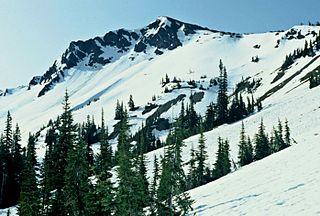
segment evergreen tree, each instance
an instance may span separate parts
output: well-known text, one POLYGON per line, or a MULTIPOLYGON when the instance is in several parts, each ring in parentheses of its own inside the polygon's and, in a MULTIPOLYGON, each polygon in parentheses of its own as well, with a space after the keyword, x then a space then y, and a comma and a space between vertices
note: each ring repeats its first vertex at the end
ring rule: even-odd
POLYGON ((158 206, 158 202, 157 191, 158 186, 160 177, 159 172, 159 163, 156 155, 154 156, 153 167, 153 178, 151 183, 150 192, 151 201, 150 204, 150 214, 151 216, 156 215, 158 206))
POLYGON ((7 117, 5 124, 5 128, 4 133, 3 142, 5 146, 9 151, 9 153, 12 147, 13 136, 12 125, 12 118, 10 113, 8 110, 7 117))
POLYGON ((80 131, 77 139, 77 143, 73 143, 69 148, 67 160, 67 164, 64 177, 65 185, 63 190, 64 194, 65 202, 64 201, 66 215, 73 215, 77 216, 87 215, 87 205, 89 204, 87 199, 89 191, 90 186, 89 185, 89 165, 87 159, 87 149, 86 144, 82 138, 80 131))
POLYGON ((130 95, 129 102, 128 103, 129 109, 130 111, 134 111, 135 110, 135 106, 132 95, 130 95))
POLYGON ((103 109, 102 111, 100 137, 100 152, 97 156, 96 171, 97 183, 94 189, 90 192, 91 196, 95 203, 90 207, 89 205, 90 211, 90 215, 107 216, 113 214, 115 208, 114 197, 114 189, 112 181, 111 183, 112 172, 111 174, 112 162, 112 150, 110 145, 107 140, 108 134, 106 127, 105 129, 104 114, 103 109))
POLYGON ((266 133, 265 132, 265 127, 263 123, 263 119, 261 119, 261 121, 258 132, 255 137, 255 159, 258 160, 259 160, 271 154, 271 149, 270 147, 268 138, 266 133))
POLYGON ((194 149, 193 144, 190 151, 190 155, 189 168, 187 177, 188 177, 187 181, 188 185, 187 188, 190 189, 191 189, 197 186, 198 180, 197 182, 196 169, 196 153, 194 149))
POLYGON ((277 129, 272 130, 274 131, 274 141, 273 139, 274 143, 273 144, 275 152, 276 152, 285 148, 285 143, 283 137, 283 132, 282 125, 279 119, 278 121, 278 125, 277 129))
POLYGON ((242 121, 242 125, 240 135, 239 147, 238 158, 239 161, 238 162, 240 166, 244 166, 248 164, 247 163, 245 156, 246 156, 245 152, 246 154, 246 150, 247 142, 245 132, 244 124, 242 121))
POLYGON ((250 136, 246 137, 244 124, 242 121, 242 126, 240 134, 239 150, 238 157, 238 162, 240 166, 244 166, 253 162, 253 148, 251 143, 250 136))
MULTIPOLYGON (((190 104, 189 108, 188 106, 188 111, 186 115, 187 122, 186 123, 186 128, 188 132, 187 135, 185 131, 186 130, 181 130, 181 132, 180 132, 182 137, 180 138, 185 138, 188 136, 196 134, 198 132, 198 128, 200 124, 200 119, 195 110, 194 107, 193 101, 191 101, 190 104)), ((179 118, 179 128, 183 128, 183 123, 179 118)))
POLYGON ((290 129, 288 125, 288 122, 286 118, 285 123, 285 139, 284 137, 285 141, 285 147, 289 147, 291 144, 290 129))
POLYGON ((200 133, 199 142, 198 140, 199 145, 197 153, 197 166, 196 171, 197 181, 197 187, 206 183, 206 176, 205 172, 206 166, 206 161, 208 157, 206 149, 205 142, 206 140, 202 131, 202 129, 200 133))
POLYGON ((52 215, 59 216, 63 216, 67 213, 64 208, 65 206, 65 202, 64 198, 63 189, 65 185, 65 174, 69 149, 73 148, 75 140, 76 132, 76 127, 73 123, 73 119, 69 101, 69 96, 67 90, 66 90, 64 98, 63 107, 63 112, 60 118, 60 124, 58 128, 59 133, 57 142, 53 149, 52 158, 54 162, 53 167, 55 175, 53 181, 56 190, 55 191, 54 198, 52 201, 52 215))
POLYGON ((132 147, 129 133, 128 116, 125 110, 124 116, 121 122, 119 135, 118 138, 118 166, 117 170, 118 178, 118 187, 116 193, 116 205, 115 214, 118 215, 128 216, 131 215, 143 215, 143 209, 140 208, 139 200, 135 191, 137 187, 136 176, 133 169, 133 162, 132 147))
POLYGON ((224 141, 220 136, 218 139, 218 148, 217 157, 216 161, 214 165, 213 176, 214 179, 217 179, 227 174, 231 171, 231 164, 229 152, 230 151, 229 147, 229 143, 228 140, 224 141))
POLYGON ((248 164, 252 163, 254 160, 254 156, 252 143, 250 138, 248 135, 247 140, 247 145, 246 149, 245 156, 247 163, 248 164))
POLYGON ((215 124, 216 114, 216 109, 215 104, 211 103, 210 103, 208 107, 207 108, 207 109, 204 122, 204 127, 206 131, 208 131, 214 128, 215 124))
POLYGON ((145 149, 145 145, 144 138, 143 134, 140 134, 140 138, 138 143, 137 144, 137 155, 135 159, 135 163, 137 187, 136 192, 138 196, 139 206, 141 208, 148 206, 150 201, 149 196, 150 198, 149 189, 149 185, 147 177, 147 171, 145 163, 145 159, 146 160, 144 155, 145 149))
POLYGON ((36 161, 35 154, 35 147, 34 142, 35 138, 31 135, 29 135, 29 140, 27 148, 27 155, 26 159, 25 164, 22 171, 22 177, 21 190, 18 208, 18 215, 23 216, 36 216, 40 215, 40 196, 36 174, 36 163, 33 162, 36 161))
POLYGON ((47 132, 45 139, 46 147, 46 151, 41 168, 41 183, 40 181, 41 188, 42 210, 42 215, 50 215, 51 211, 52 203, 52 192, 55 188, 55 175, 53 151, 54 146, 57 142, 57 139, 56 126, 52 124, 51 123, 50 127, 47 132))
POLYGON ((102 110, 101 116, 101 120, 100 139, 100 152, 97 156, 97 162, 96 169, 98 169, 98 173, 104 169, 108 169, 107 170, 111 169, 111 168, 113 164, 112 160, 112 156, 113 154, 112 149, 108 141, 108 130, 105 125, 104 116, 104 111, 102 110))
POLYGON ((219 85, 217 103, 217 120, 219 124, 221 124, 226 123, 228 115, 228 102, 227 89, 228 85, 227 74, 226 68, 223 65, 222 60, 220 60, 219 69, 220 73, 219 80, 219 85))
POLYGON ((23 162, 21 142, 21 133, 18 124, 16 124, 15 130, 13 134, 12 150, 11 151, 13 159, 13 179, 15 186, 13 191, 11 192, 17 197, 14 197, 14 200, 18 200, 20 191, 21 175, 22 170, 23 166, 23 162))
POLYGON ((181 152, 184 145, 181 134, 183 129, 180 126, 179 119, 175 126, 174 130, 172 134, 170 133, 167 139, 168 148, 166 150, 164 158, 162 161, 162 171, 157 194, 158 194, 158 198, 161 204, 158 208, 158 215, 186 215, 189 210, 191 209, 191 205, 193 202, 187 192, 183 192, 187 189, 186 178, 184 172, 182 168, 182 159, 181 152))

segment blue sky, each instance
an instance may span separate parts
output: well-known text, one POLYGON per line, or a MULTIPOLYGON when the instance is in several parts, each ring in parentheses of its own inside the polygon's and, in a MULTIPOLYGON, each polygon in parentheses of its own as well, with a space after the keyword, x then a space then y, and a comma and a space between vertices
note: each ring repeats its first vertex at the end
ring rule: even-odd
POLYGON ((143 27, 160 16, 165 15, 187 22, 194 23, 214 29, 235 32, 262 32, 290 28, 295 24, 320 21, 320 0, 230 0, 226 1, 220 0, 139 0, 50 0, 0 0, 1 5, 0 12, 0 89, 28 83, 32 76, 43 74, 63 52, 71 40, 85 39, 104 34, 108 31, 123 28, 133 29, 143 27))

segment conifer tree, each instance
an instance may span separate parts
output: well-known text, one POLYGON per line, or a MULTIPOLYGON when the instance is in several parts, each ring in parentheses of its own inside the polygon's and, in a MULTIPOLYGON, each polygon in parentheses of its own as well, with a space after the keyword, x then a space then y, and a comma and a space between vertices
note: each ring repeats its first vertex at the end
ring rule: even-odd
POLYGON ((227 73, 226 69, 224 66, 222 62, 222 60, 220 60, 219 67, 220 74, 219 79, 219 85, 217 101, 217 120, 219 124, 221 124, 226 123, 228 115, 228 105, 227 86, 228 88, 227 73))
POLYGON ((218 149, 216 162, 214 164, 213 176, 215 180, 216 179, 219 178, 227 174, 231 171, 231 164, 229 152, 229 145, 228 140, 226 140, 224 141, 220 136, 218 139, 218 149))
POLYGON ((129 109, 130 111, 134 111, 135 110, 135 106, 132 95, 130 95, 129 102, 128 103, 129 109))
POLYGON ((204 122, 204 127, 206 131, 213 129, 215 125, 216 111, 215 104, 211 103, 210 103, 208 107, 207 108, 207 109, 204 122))
POLYGON ((118 178, 118 187, 116 193, 116 204, 115 215, 143 215, 143 209, 140 208, 139 200, 136 193, 135 194, 135 189, 137 189, 136 180, 136 176, 133 169, 133 163, 132 146, 129 133, 128 116, 125 110, 124 116, 121 122, 119 135, 118 138, 118 166, 117 170, 118 178))
POLYGON ((40 196, 36 174, 36 168, 35 147, 34 142, 35 138, 30 133, 29 137, 29 141, 27 147, 27 155, 26 159, 25 164, 22 171, 22 177, 21 190, 18 208, 18 215, 23 216, 40 216, 40 196))
POLYGON ((154 199, 156 195, 156 190, 158 185, 159 177, 160 179, 159 170, 160 172, 159 168, 159 164, 157 156, 155 154, 154 158, 153 165, 154 170, 153 168, 153 178, 150 191, 151 191, 151 194, 154 199))
POLYGON ((253 160, 253 148, 251 142, 250 137, 245 135, 245 129, 244 124, 242 121, 242 126, 240 134, 239 148, 238 159, 239 160, 238 162, 240 166, 244 166, 251 163, 253 160))
POLYGON ((261 121, 258 132, 255 137, 255 159, 258 160, 259 160, 271 154, 271 149, 270 147, 268 138, 266 133, 265 132, 265 127, 263 123, 263 119, 261 119, 261 121))
POLYGON ((286 118, 285 123, 285 139, 284 137, 285 141, 285 146, 288 147, 291 145, 290 129, 288 125, 288 122, 286 118))
POLYGON ((135 159, 136 179, 137 187, 136 192, 138 196, 137 197, 137 198, 139 202, 139 206, 141 209, 149 205, 150 198, 149 189, 149 183, 147 177, 147 171, 145 163, 145 159, 146 161, 144 154, 145 150, 145 146, 144 137, 142 133, 140 133, 140 138, 138 143, 137 144, 137 150, 138 148, 137 154, 135 159))
POLYGON ((191 189, 197 186, 198 180, 197 182, 196 169, 196 153, 194 148, 192 144, 192 146, 190 152, 190 158, 189 165, 188 176, 187 174, 188 180, 187 178, 188 189, 191 189))
POLYGON ((112 150, 110 145, 107 139, 108 135, 108 131, 105 126, 104 117, 104 113, 102 109, 101 118, 100 143, 100 153, 97 155, 96 170, 97 183, 94 189, 90 191, 89 196, 91 200, 92 198, 93 205, 88 207, 91 215, 105 216, 112 215, 115 209, 114 196, 114 187, 111 181, 112 173, 111 174, 112 162, 112 150))
POLYGON ((168 135, 167 142, 168 146, 165 153, 164 158, 162 161, 162 171, 158 190, 157 194, 161 204, 158 208, 158 215, 185 215, 191 209, 191 205, 193 202, 187 192, 183 192, 187 189, 186 178, 184 172, 182 168, 182 157, 181 152, 184 145, 181 134, 182 134, 179 119, 175 126, 173 133, 168 135))
POLYGON ((108 130, 105 125, 104 115, 104 111, 102 109, 101 116, 101 120, 100 139, 100 152, 97 156, 97 163, 96 168, 98 169, 98 173, 104 169, 105 169, 109 170, 112 166, 112 149, 108 141, 108 130))
POLYGON ((159 182, 160 177, 159 172, 160 172, 159 168, 159 164, 157 156, 155 154, 153 164, 153 177, 150 188, 150 199, 151 197, 150 204, 150 214, 151 216, 156 215, 158 206, 158 201, 157 190, 159 182))
POLYGON ((23 166, 23 162, 21 142, 21 133, 18 124, 16 124, 15 130, 13 134, 12 148, 11 152, 13 159, 13 184, 15 185, 13 188, 12 194, 15 196, 14 199, 14 200, 18 200, 20 191, 21 175, 22 170, 23 166))
POLYGON ((67 164, 64 177, 65 185, 63 190, 65 199, 64 201, 66 215, 73 215, 77 216, 88 215, 87 210, 89 189, 89 165, 87 159, 87 148, 86 144, 82 138, 79 130, 77 143, 73 143, 69 147, 67 159, 67 164))
POLYGON ((205 174, 206 165, 206 161, 208 157, 206 149, 205 142, 206 140, 202 131, 202 129, 200 133, 199 142, 198 140, 199 145, 197 153, 197 166, 196 170, 197 182, 197 187, 206 183, 205 174))
POLYGON ((247 142, 246 138, 245 133, 244 123, 242 121, 242 125, 240 135, 239 147, 238 158, 239 161, 238 162, 240 166, 245 166, 247 163, 245 156, 246 156, 246 150, 247 142))
POLYGON ((248 135, 247 140, 247 145, 246 149, 245 156, 247 163, 248 164, 252 163, 254 160, 254 156, 252 143, 250 138, 248 135))
POLYGON ((63 189, 65 185, 65 174, 69 149, 73 148, 75 140, 76 132, 76 127, 73 122, 72 112, 71 111, 68 92, 66 90, 64 98, 63 107, 63 112, 59 120, 60 124, 58 127, 59 134, 58 136, 58 140, 53 150, 52 157, 54 162, 53 167, 55 175, 53 181, 56 190, 55 191, 54 198, 52 201, 52 215, 58 216, 62 216, 66 214, 65 208, 65 203, 64 199, 65 197, 63 193, 63 189))

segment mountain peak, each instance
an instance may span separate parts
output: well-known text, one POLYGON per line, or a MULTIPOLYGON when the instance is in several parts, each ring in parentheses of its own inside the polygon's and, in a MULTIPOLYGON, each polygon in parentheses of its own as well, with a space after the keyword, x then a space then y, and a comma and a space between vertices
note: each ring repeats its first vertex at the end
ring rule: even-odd
POLYGON ((157 55, 161 55, 167 50, 172 50, 180 46, 183 46, 183 37, 195 34, 198 30, 205 30, 215 32, 215 31, 196 25, 183 22, 167 16, 159 16, 157 19, 142 29, 133 31, 124 29, 109 32, 104 35, 105 36, 92 38, 84 41, 80 40, 71 42, 69 46, 62 55, 61 58, 54 63, 43 76, 37 76, 32 79, 29 84, 29 89, 34 85, 41 84, 45 85, 39 93, 39 97, 43 95, 48 91, 53 88, 55 84, 63 80, 65 75, 65 71, 74 67, 80 70, 95 70, 100 67, 118 60, 121 56, 126 55, 132 48, 135 53, 146 53, 150 51, 155 53, 157 55))

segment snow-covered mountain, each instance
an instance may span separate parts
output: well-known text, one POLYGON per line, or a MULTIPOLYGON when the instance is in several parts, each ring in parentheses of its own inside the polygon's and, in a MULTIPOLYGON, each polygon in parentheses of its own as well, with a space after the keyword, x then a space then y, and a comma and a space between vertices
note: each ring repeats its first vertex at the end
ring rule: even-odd
MULTIPOLYGON (((307 215, 320 214, 315 205, 320 206, 319 192, 320 168, 316 166, 319 161, 320 146, 317 142, 320 128, 319 87, 309 89, 309 85, 305 78, 311 71, 319 70, 320 62, 320 51, 313 57, 303 57, 296 60, 284 73, 280 73, 279 69, 287 55, 305 47, 305 41, 313 41, 320 30, 320 26, 295 26, 285 31, 251 34, 239 34, 213 30, 196 25, 189 24, 167 17, 160 17, 145 27, 135 30, 122 29, 109 32, 103 36, 83 41, 71 42, 68 48, 43 75, 33 77, 27 86, 6 90, 0 93, 0 127, 3 127, 7 110, 11 112, 14 120, 20 124, 25 142, 29 131, 36 132, 51 119, 55 119, 62 111, 61 105, 66 87, 69 91, 75 122, 83 122, 87 115, 94 115, 96 119, 100 119, 101 107, 105 110, 107 123, 110 129, 117 122, 114 118, 116 100, 128 102, 130 93, 139 109, 129 113, 132 133, 136 132, 143 122, 155 112, 157 107, 147 112, 145 106, 151 103, 158 107, 171 101, 175 101, 168 109, 161 113, 161 118, 165 118, 172 122, 179 112, 182 98, 188 102, 191 93, 202 93, 200 99, 195 105, 195 110, 203 115, 207 105, 216 99, 217 87, 210 85, 210 80, 218 76, 218 65, 221 58, 228 71, 230 94, 241 79, 259 80, 259 84, 255 90, 254 97, 262 99, 263 110, 243 120, 248 134, 253 135, 262 116, 269 131, 279 118, 287 118, 290 124, 292 136, 297 144, 285 151, 253 164, 214 182, 190 191, 195 200, 194 211, 198 215, 281 215, 289 212, 293 215, 307 215), (182 80, 182 88, 165 93, 165 88, 160 83, 167 73, 170 78, 175 77, 182 80), (188 80, 199 81, 196 88, 190 88, 188 80), (258 56, 259 61, 251 61, 258 56), (152 96, 156 96, 156 100, 152 101, 152 96), (315 164, 309 167, 304 164, 315 164), (308 208, 312 200, 312 207, 308 208)), ((208 148, 210 165, 214 162, 217 149, 217 136, 230 139, 231 156, 236 160, 241 122, 236 123, 223 125, 205 134, 208 148)), ((185 140, 186 146, 183 154, 184 160, 188 161, 190 147, 197 144, 198 135, 185 140)), ((164 153, 162 148, 147 154, 150 163, 148 172, 152 173, 152 156, 164 153)), ((155 130, 154 133, 162 138, 166 135, 166 131, 155 130)), ((39 144, 39 157, 43 156, 44 147, 39 144)), ((167 88, 174 88, 174 84, 169 84, 167 88)))

